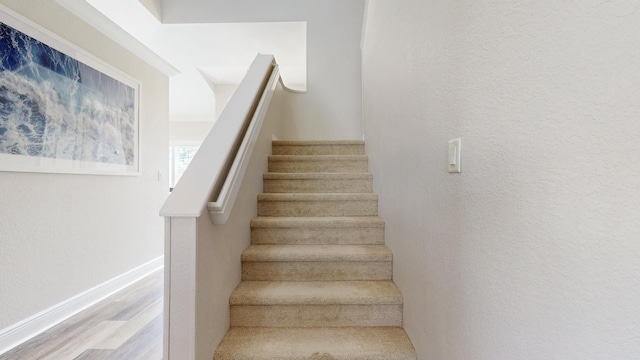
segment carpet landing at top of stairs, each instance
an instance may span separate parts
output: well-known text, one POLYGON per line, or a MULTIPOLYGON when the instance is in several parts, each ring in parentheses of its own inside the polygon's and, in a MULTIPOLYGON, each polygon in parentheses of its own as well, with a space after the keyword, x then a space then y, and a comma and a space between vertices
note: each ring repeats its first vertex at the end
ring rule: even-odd
POLYGON ((416 353, 402 326, 402 295, 392 280, 392 254, 384 244, 384 221, 378 217, 377 194, 372 193, 372 175, 368 173, 368 164, 363 141, 311 141, 305 142, 273 141, 273 155, 269 157, 269 172, 264 175, 264 193, 258 196, 258 217, 251 222, 252 245, 242 254, 242 281, 230 296, 231 327, 216 351, 213 360, 281 359, 286 360, 352 360, 357 359, 416 360, 416 353))

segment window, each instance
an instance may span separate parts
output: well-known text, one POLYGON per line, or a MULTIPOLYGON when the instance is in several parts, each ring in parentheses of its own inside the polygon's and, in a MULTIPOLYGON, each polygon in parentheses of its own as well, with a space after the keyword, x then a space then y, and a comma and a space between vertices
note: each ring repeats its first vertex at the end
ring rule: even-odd
POLYGON ((171 189, 176 185, 188 166, 199 147, 200 146, 170 146, 170 183, 169 185, 171 189))

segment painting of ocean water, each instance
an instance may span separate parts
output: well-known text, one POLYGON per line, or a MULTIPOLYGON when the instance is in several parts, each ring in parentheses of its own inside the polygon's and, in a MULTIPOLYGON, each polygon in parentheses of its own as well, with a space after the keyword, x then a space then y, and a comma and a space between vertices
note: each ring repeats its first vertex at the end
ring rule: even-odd
POLYGON ((55 159, 93 163, 132 166, 137 164, 138 129, 136 94, 135 88, 99 71, 0 21, 0 156, 9 155, 19 157, 34 157, 44 159, 55 159))

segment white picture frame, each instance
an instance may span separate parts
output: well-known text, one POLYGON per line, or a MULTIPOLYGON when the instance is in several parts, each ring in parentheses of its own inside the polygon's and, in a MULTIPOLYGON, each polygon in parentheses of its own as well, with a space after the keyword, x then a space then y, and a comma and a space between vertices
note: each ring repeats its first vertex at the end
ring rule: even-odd
POLYGON ((139 94, 141 85, 134 79, 80 48, 5 7, 0 5, 0 171, 5 171, 134 176, 140 174, 139 94))

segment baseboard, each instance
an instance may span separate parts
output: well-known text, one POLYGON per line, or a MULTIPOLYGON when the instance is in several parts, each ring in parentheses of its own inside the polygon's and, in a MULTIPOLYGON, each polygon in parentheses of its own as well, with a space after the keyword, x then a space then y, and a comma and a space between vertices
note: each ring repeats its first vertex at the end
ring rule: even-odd
POLYGON ((164 264, 164 255, 155 259, 77 295, 47 309, 0 331, 0 355, 72 316, 139 280, 153 272, 163 268, 164 264))

